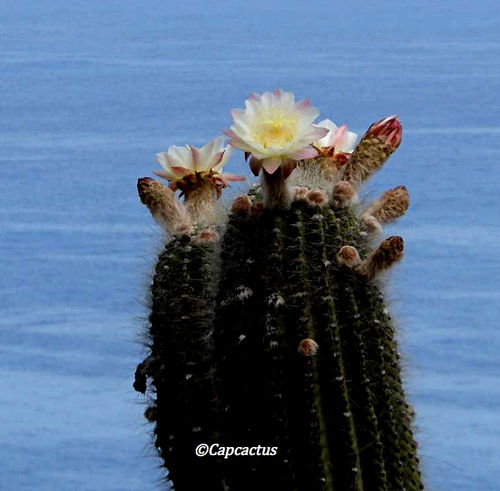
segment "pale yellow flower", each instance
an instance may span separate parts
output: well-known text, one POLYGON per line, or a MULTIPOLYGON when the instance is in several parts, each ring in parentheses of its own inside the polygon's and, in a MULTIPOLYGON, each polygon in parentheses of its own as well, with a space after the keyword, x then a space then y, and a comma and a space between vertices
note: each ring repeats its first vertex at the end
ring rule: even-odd
POLYGON ((155 174, 169 181, 169 188, 175 190, 180 182, 187 178, 194 179, 198 176, 203 178, 208 176, 218 178, 225 185, 230 181, 239 181, 246 178, 230 174, 221 172, 223 167, 229 159, 233 149, 229 146, 224 147, 224 137, 220 136, 212 140, 200 148, 188 145, 182 147, 174 146, 169 147, 168 151, 156 154, 156 159, 163 167, 165 171, 155 171, 155 174))
POLYGON ((317 156, 318 152, 310 145, 315 141, 325 136, 329 130, 312 124, 319 114, 317 109, 310 107, 310 100, 295 102, 295 94, 277 89, 274 93, 252 94, 245 102, 245 109, 233 109, 231 112, 234 122, 232 126, 223 132, 230 138, 229 144, 252 155, 251 164, 252 170, 257 176, 262 166, 269 174, 273 174, 280 165, 317 156))

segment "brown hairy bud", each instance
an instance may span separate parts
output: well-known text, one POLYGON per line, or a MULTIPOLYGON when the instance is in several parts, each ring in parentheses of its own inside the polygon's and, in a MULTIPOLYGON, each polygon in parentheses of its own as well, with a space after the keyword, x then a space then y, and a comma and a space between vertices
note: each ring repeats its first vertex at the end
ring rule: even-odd
POLYGON ((313 340, 309 338, 305 338, 307 339, 304 339, 299 343, 298 352, 304 356, 312 356, 316 354, 319 347, 317 343, 313 340))
POLYGON ((358 144, 355 150, 347 162, 344 176, 344 180, 351 182, 356 188, 382 167, 389 157, 397 148, 401 142, 402 134, 402 127, 396 116, 391 116, 371 125, 358 144))
POLYGON ((190 217, 184 206, 177 200, 173 191, 154 179, 146 177, 138 180, 137 186, 139 195, 141 202, 147 206, 154 219, 160 226, 165 231, 170 235, 189 234, 193 232, 193 225, 190 217))
POLYGON ((306 195, 306 200, 307 202, 310 206, 321 207, 326 205, 328 201, 326 194, 322 191, 318 189, 314 190, 310 190, 306 195))
POLYGON ((209 228, 207 228, 199 231, 199 232, 194 239, 197 243, 207 244, 216 242, 219 238, 219 234, 214 230, 209 228))
POLYGON ((358 196, 356 191, 352 184, 346 181, 338 181, 333 187, 330 199, 333 207, 337 209, 348 207, 358 202, 358 196))
POLYGON ((404 254, 404 242, 402 238, 398 236, 391 236, 383 241, 376 249, 372 251, 364 261, 356 268, 356 272, 370 278, 374 277, 381 272, 389 268, 401 260, 404 254))
POLYGON ((376 218, 370 215, 362 214, 360 218, 360 222, 366 232, 373 235, 377 235, 382 233, 383 231, 382 225, 380 223, 376 218))
POLYGON ((296 201, 297 200, 305 200, 306 198, 307 193, 309 192, 309 188, 308 188, 304 186, 296 186, 292 188, 292 190, 296 201))
POLYGON ((337 255, 338 264, 347 266, 351 268, 358 265, 361 262, 359 254, 355 247, 346 245, 342 247, 339 251, 337 255))
POLYGON ((249 213, 252 207, 252 201, 249 195, 244 195, 235 199, 233 203, 232 204, 232 212, 235 213, 249 213))
POLYGON ((387 191, 378 199, 369 205, 362 215, 370 215, 377 219, 382 224, 391 222, 399 218, 405 214, 410 204, 410 200, 407 188, 404 186, 398 186, 387 191))

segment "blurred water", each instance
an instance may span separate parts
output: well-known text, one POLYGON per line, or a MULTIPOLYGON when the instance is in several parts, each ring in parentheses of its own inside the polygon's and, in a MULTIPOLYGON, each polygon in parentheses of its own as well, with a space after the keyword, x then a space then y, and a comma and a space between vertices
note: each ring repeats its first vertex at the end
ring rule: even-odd
MULTIPOLYGON (((229 109, 241 106, 248 93, 281 88, 294 91, 298 98, 309 97, 325 116, 360 133, 373 121, 393 113, 399 114, 405 129, 403 144, 385 168, 366 188, 372 197, 394 185, 407 184, 413 203, 407 217, 386 231, 404 236, 407 256, 390 280, 389 293, 400 324, 402 348, 407 360, 407 387, 417 411, 423 466, 429 491, 498 490, 500 415, 498 318, 500 314, 499 208, 500 158, 498 2, 388 0, 382 2, 257 1, 238 4, 217 1, 10 1, 0 0, 0 180, 1 274, 0 458, 4 465, 0 487, 7 490, 159 490, 161 477, 142 416, 142 400, 131 388, 133 372, 142 355, 138 340, 145 311, 140 303, 160 237, 136 195, 136 179, 155 170, 154 154, 173 144, 202 144, 230 124, 229 109)), ((249 174, 241 155, 234 155, 230 171, 249 174)))

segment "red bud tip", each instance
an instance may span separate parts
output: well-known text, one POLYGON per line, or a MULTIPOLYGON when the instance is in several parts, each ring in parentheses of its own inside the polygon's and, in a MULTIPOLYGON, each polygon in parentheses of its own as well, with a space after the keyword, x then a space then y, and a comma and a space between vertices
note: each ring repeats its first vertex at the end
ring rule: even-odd
POLYGON ((401 142, 402 136, 402 126, 395 115, 384 119, 371 125, 367 132, 368 136, 381 139, 392 148, 396 149, 401 142))

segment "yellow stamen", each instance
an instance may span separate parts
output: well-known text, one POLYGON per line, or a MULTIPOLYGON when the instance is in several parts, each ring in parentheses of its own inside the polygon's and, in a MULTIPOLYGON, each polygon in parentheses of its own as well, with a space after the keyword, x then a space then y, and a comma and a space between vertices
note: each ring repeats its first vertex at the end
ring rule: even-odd
POLYGON ((296 135, 296 118, 278 109, 272 109, 267 111, 258 118, 254 127, 254 137, 255 141, 261 144, 264 148, 275 147, 283 147, 288 143, 294 140, 296 135))

